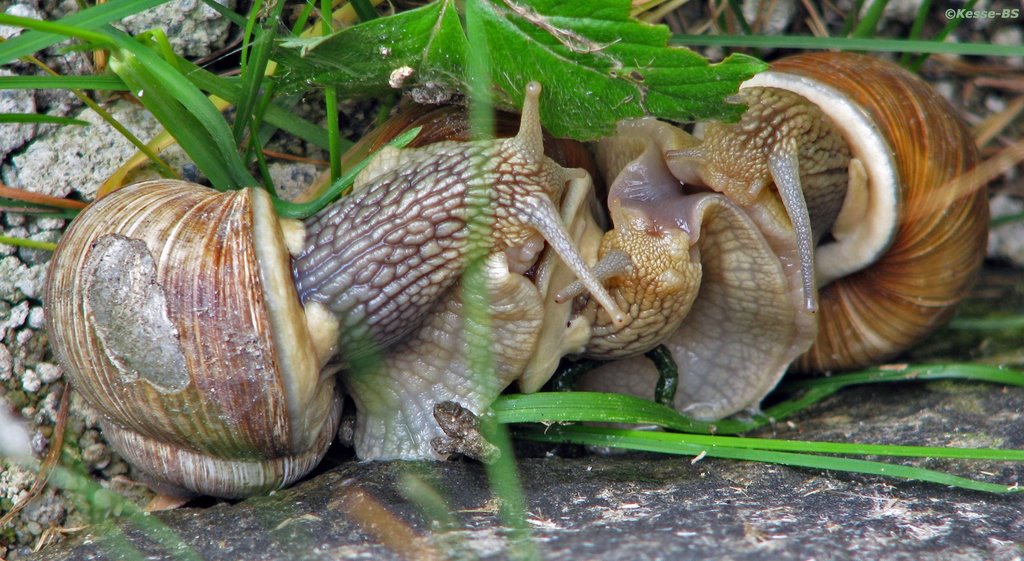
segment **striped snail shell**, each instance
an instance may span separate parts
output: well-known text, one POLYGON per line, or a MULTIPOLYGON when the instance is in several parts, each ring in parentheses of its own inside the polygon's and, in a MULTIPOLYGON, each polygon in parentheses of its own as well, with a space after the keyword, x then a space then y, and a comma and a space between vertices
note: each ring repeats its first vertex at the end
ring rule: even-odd
POLYGON ((810 350, 795 363, 798 370, 819 371, 848 369, 880 363, 906 350, 948 321, 976 278, 984 258, 989 217, 986 188, 968 184, 963 176, 978 163, 978 153, 971 133, 948 102, 919 77, 887 61, 863 55, 838 53, 814 53, 785 58, 742 86, 786 89, 803 97, 826 112, 848 143, 853 156, 863 163, 868 176, 866 202, 852 206, 850 199, 830 233, 833 241, 819 245, 815 253, 815 270, 819 286, 819 333, 810 350))
POLYGON ((317 347, 309 331, 319 314, 305 312, 292 282, 284 233, 266 192, 254 189, 223 193, 182 181, 160 180, 128 186, 90 205, 74 220, 60 241, 50 266, 45 295, 48 329, 54 351, 75 389, 101 414, 104 435, 118 453, 157 482, 173 489, 224 497, 241 497, 285 486, 316 466, 335 434, 343 405, 332 373, 320 370, 328 358, 325 347, 317 347))
MULTIPOLYGON (((679 133, 656 121, 620 124, 621 139, 601 143, 613 147, 600 157, 613 193, 627 194, 630 207, 662 233, 671 224, 691 235, 701 227, 690 211, 665 217, 674 204, 689 209, 680 199, 720 193, 745 214, 775 253, 789 286, 792 313, 773 321, 740 321, 740 327, 730 327, 729 303, 720 299, 708 307, 708 296, 724 294, 717 284, 708 285, 707 266, 689 316, 666 342, 682 369, 675 407, 703 418, 717 418, 757 405, 792 362, 800 370, 828 371, 877 364, 909 348, 947 321, 973 282, 983 259, 988 219, 986 189, 967 184, 964 177, 978 161, 974 141, 950 105, 919 78, 886 61, 855 54, 821 53, 787 57, 743 84, 735 100, 749 106, 737 124, 708 123, 699 142, 674 139, 679 133), (677 195, 634 196, 650 188, 647 178, 679 181, 677 195), (639 147, 658 144, 671 176, 666 177, 660 161, 648 166, 639 147), (766 340, 789 341, 782 354, 762 352, 766 340), (644 128, 664 137, 656 141, 629 140, 644 128), (718 319, 695 326, 694 313, 718 319)), ((633 358, 634 364, 606 366, 590 377, 590 389, 649 388, 654 369, 633 358), (623 381, 614 368, 635 370, 646 382, 623 381)), ((733 297, 747 301, 774 273, 741 266, 720 279, 732 279, 733 297)), ((733 213, 736 226, 746 222, 733 213)))

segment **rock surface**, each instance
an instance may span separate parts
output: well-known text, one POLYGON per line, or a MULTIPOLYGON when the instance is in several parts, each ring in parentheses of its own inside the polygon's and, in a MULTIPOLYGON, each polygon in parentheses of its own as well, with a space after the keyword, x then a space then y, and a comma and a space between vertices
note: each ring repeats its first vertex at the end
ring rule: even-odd
MULTIPOLYGON (((1024 540, 1024 495, 999 496, 901 480, 720 460, 629 454, 624 455, 526 458, 517 462, 527 501, 527 539, 515 539, 516 534, 500 523, 483 466, 469 463, 344 463, 292 489, 234 504, 221 503, 206 509, 190 508, 154 515, 170 529, 176 541, 161 546, 129 520, 96 527, 30 558, 39 561, 116 559, 134 550, 144 559, 185 559, 190 551, 207 560, 432 559, 508 559, 528 556, 533 547, 542 559, 644 560, 649 559, 742 559, 1018 560, 1024 540), (426 493, 411 493, 410 481, 428 482, 447 501, 454 523, 447 528, 423 513, 426 493)), ((821 440, 1024 448, 1024 426, 1017 421, 1024 406, 1024 389, 981 384, 932 382, 845 390, 764 436, 821 440)), ((1024 480, 1024 466, 1008 464, 930 460, 923 465, 1014 486, 1024 480)))

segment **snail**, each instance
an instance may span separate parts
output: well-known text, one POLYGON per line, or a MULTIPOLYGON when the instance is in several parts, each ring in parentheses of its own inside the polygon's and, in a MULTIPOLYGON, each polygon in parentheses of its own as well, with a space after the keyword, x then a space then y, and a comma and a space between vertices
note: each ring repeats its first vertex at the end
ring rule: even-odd
MULTIPOLYGON (((978 162, 973 138, 948 104, 922 80, 887 61, 856 54, 819 53, 787 57, 743 84, 735 100, 749 105, 738 124, 709 123, 698 142, 666 124, 648 120, 620 124, 618 136, 603 142, 599 162, 610 176, 612 198, 619 197, 632 219, 615 221, 615 230, 644 230, 661 236, 672 229, 685 231, 693 248, 704 249, 712 222, 694 210, 711 207, 732 209, 716 218, 729 222, 732 233, 756 228, 746 247, 761 244, 776 255, 776 267, 750 268, 751 256, 723 245, 715 256, 701 251, 703 271, 700 288, 684 318, 659 316, 661 322, 681 325, 665 342, 681 369, 675 407, 698 418, 715 419, 756 406, 792 363, 795 370, 823 372, 876 364, 904 351, 947 321, 975 278, 984 254, 988 216, 985 188, 971 189, 958 180, 978 162), (778 310, 774 319, 743 312, 756 307, 778 310)), ((642 358, 603 366, 584 379, 584 388, 649 393, 656 373, 642 358)), ((606 277, 626 274, 621 265, 600 273, 606 277)), ((639 337, 614 328, 607 337, 639 337)), ((590 310, 599 323, 600 310, 590 310)))
MULTIPOLYGON (((381 350, 377 361, 344 370, 340 377, 357 410, 352 444, 360 458, 374 460, 401 459, 441 459, 450 455, 435 442, 446 437, 434 414, 435 406, 452 401, 473 414, 482 414, 502 391, 514 381, 533 374, 541 386, 554 371, 561 355, 578 350, 589 337, 589 324, 572 321, 572 303, 553 303, 554 289, 576 277, 572 264, 563 259, 553 243, 528 254, 489 248, 479 272, 481 292, 469 291, 461 280, 447 289, 425 315, 425 320, 396 343, 381 350), (486 361, 473 356, 473 347, 486 349, 486 361)), ((470 131, 463 107, 430 108, 415 106, 395 116, 366 138, 369 144, 378 146, 407 127, 422 126, 419 150, 442 153, 465 150, 470 131)), ((519 132, 513 139, 483 142, 512 144, 533 153, 549 153, 542 165, 584 169, 593 163, 580 144, 541 136, 536 91, 529 88, 521 117, 498 113, 496 122, 499 136, 518 124, 519 132)), ((551 198, 559 213, 555 218, 582 263, 592 264, 596 248, 586 244, 599 229, 593 211, 596 201, 590 174, 578 170, 562 172, 569 179, 559 197, 551 198)), ((528 174, 532 156, 516 160, 517 174, 528 174)))
POLYGON ((278 221, 267 193, 254 189, 223 193, 182 181, 160 180, 128 186, 88 206, 67 229, 51 261, 44 297, 51 346, 75 389, 101 414, 104 436, 119 454, 170 493, 188 492, 236 498, 285 486, 316 466, 336 433, 343 403, 331 371, 321 370, 328 358, 327 348, 310 335, 322 313, 304 311, 291 280, 284 230, 295 225, 278 221))
MULTIPOLYGON (((520 274, 533 265, 544 244, 608 306, 613 319, 622 315, 591 272, 565 230, 558 208, 565 187, 588 175, 581 170, 564 168, 544 156, 538 110, 540 85, 527 85, 520 133, 509 139, 438 143, 420 148, 380 151, 357 179, 352 193, 304 223, 276 218, 269 196, 258 188, 226 193, 179 181, 148 182, 125 188, 87 207, 68 229, 57 248, 49 272, 45 297, 53 350, 81 395, 102 414, 105 435, 119 453, 160 485, 228 498, 257 493, 288 484, 313 468, 324 453, 338 425, 342 401, 334 387, 334 374, 357 358, 384 353, 436 325, 431 319, 457 303, 446 297, 474 256, 487 257, 491 294, 510 303, 513 317, 533 307, 525 329, 515 317, 504 328, 523 332, 526 344, 534 340, 542 309, 540 292, 520 274)), ((485 406, 521 369, 515 365, 504 382, 482 381, 485 406)), ((370 407, 359 413, 372 425, 370 407)), ((472 395, 471 388, 458 388, 458 395, 472 395)))
POLYGON ((337 316, 340 352, 348 361, 386 347, 405 337, 418 323, 408 319, 420 317, 454 284, 473 250, 486 254, 504 250, 514 271, 527 269, 534 261, 546 241, 618 324, 625 317, 590 270, 566 234, 556 207, 566 184, 585 175, 584 170, 563 168, 544 155, 539 113, 540 84, 533 82, 526 87, 520 132, 513 138, 464 142, 446 141, 411 149, 383 149, 357 179, 352 194, 307 222, 308 246, 294 261, 296 283, 302 301, 321 303, 337 316))

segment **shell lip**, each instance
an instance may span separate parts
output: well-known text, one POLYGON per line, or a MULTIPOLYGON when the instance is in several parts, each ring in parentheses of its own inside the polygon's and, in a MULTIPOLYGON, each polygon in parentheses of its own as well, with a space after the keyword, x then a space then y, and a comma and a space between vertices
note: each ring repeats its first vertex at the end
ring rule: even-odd
POLYGON ((330 399, 326 397, 333 391, 333 377, 321 368, 320 361, 309 332, 305 313, 291 276, 290 256, 281 227, 269 197, 264 191, 250 188, 252 200, 254 246, 262 280, 267 309, 272 325, 273 340, 280 365, 279 372, 281 385, 287 402, 292 450, 297 451, 309 448, 329 416, 330 399))
POLYGON ((818 287, 823 286, 834 280, 867 267, 889 248, 897 232, 901 200, 894 152, 884 135, 860 106, 839 90, 812 78, 789 73, 769 70, 761 73, 741 84, 740 88, 763 87, 782 89, 798 94, 821 108, 832 120, 848 143, 853 156, 865 164, 868 176, 868 204, 855 228, 841 234, 833 233, 835 240, 818 246, 815 253, 815 269, 818 287))

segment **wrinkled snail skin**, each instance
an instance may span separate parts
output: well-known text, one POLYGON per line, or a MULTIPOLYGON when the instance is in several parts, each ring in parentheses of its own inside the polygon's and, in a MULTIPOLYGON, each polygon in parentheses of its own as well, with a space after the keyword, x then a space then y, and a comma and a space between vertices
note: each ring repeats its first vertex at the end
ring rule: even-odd
POLYGON ((545 308, 547 296, 523 272, 547 279, 553 269, 567 269, 613 310, 609 317, 621 316, 577 249, 581 234, 570 217, 583 217, 593 188, 585 171, 563 168, 543 155, 537 104, 540 88, 529 85, 519 135, 505 140, 436 143, 420 150, 383 150, 357 179, 352 194, 305 225, 275 217, 268 194, 255 188, 227 194, 180 181, 159 181, 127 187, 90 206, 69 229, 55 254, 46 296, 55 351, 75 386, 104 417, 104 432, 115 449, 161 488, 226 497, 251 495, 287 485, 316 466, 338 427, 343 400, 335 389, 335 373, 360 352, 377 352, 382 361, 369 372, 347 372, 342 376, 360 407, 357 446, 363 458, 435 458, 430 444, 439 427, 430 418, 434 403, 451 400, 479 413, 526 368, 545 322, 563 327, 572 305, 563 304, 554 318, 545 308), (492 376, 481 378, 465 333, 482 309, 489 311, 496 340, 492 376), (485 258, 486 300, 467 313, 458 278, 475 255, 485 258))
POLYGON ((105 437, 122 456, 158 482, 195 493, 226 497, 252 495, 287 485, 316 466, 334 436, 343 406, 332 372, 322 370, 327 351, 314 345, 305 313, 290 278, 283 232, 266 192, 253 189, 224 193, 181 181, 162 180, 128 186, 89 206, 76 218, 62 238, 50 265, 45 296, 48 330, 54 352, 76 390, 101 414, 105 437))
POLYGON ((485 411, 503 390, 522 373, 535 345, 544 312, 540 292, 525 276, 510 271, 504 252, 488 255, 481 277, 484 293, 477 293, 458 282, 432 309, 421 326, 398 344, 386 350, 380 362, 367 368, 347 372, 342 378, 358 412, 353 442, 358 457, 364 460, 421 459, 447 459, 432 447, 432 441, 445 436, 434 417, 434 405, 451 400, 478 415, 485 411))
POLYGON ((456 282, 474 246, 480 256, 500 250, 509 254, 513 268, 530 264, 547 241, 618 323, 624 318, 567 237, 555 207, 567 183, 585 174, 582 170, 562 168, 544 155, 539 113, 540 84, 532 83, 527 87, 520 130, 515 138, 466 142, 441 142, 421 148, 382 151, 360 175, 352 194, 308 222, 307 247, 294 261, 294 273, 302 301, 322 303, 338 317, 341 354, 348 359, 389 346, 412 331, 435 302, 456 282))
MULTIPOLYGON (((672 125, 649 119, 621 123, 615 136, 600 142, 597 164, 610 176, 614 175, 608 200, 615 228, 605 236, 606 243, 622 237, 647 237, 652 242, 676 239, 677 248, 663 243, 652 252, 627 252, 633 267, 624 277, 651 270, 650 263, 667 262, 687 257, 658 275, 632 279, 633 285, 652 287, 651 296, 633 299, 634 292, 611 292, 632 299, 626 310, 636 310, 637 320, 620 330, 602 330, 599 317, 584 354, 601 358, 629 357, 664 343, 679 367, 679 385, 673 406, 691 416, 710 420, 734 413, 756 403, 778 381, 792 360, 807 349, 813 335, 813 315, 806 312, 799 271, 786 267, 755 221, 742 208, 721 194, 685 188, 665 163, 664 153, 690 146, 696 141, 672 125), (666 277, 686 281, 673 285, 662 282, 666 277)), ((582 389, 624 392, 649 397, 659 375, 651 363, 641 356, 607 364, 583 376, 582 389)))
MULTIPOLYGON (((348 368, 340 377, 358 410, 353 440, 357 455, 363 460, 418 459, 444 459, 449 453, 436 447, 436 442, 446 437, 434 415, 435 404, 453 401, 472 413, 482 414, 502 391, 518 377, 521 387, 541 386, 556 369, 560 356, 580 350, 589 336, 589 324, 574 316, 572 302, 554 302, 554 291, 577 278, 574 271, 551 245, 538 244, 537 248, 490 248, 473 291, 460 280, 442 294, 417 326, 395 344, 380 351, 380 360, 364 368, 348 368), (486 348, 486 361, 479 353, 486 348)), ((590 174, 572 172, 563 189, 551 199, 558 209, 557 221, 583 262, 593 264, 601 230, 592 211, 597 206, 590 174)), ((425 111, 417 108, 394 117, 366 138, 378 146, 407 127, 424 126, 416 141, 425 150, 441 152, 452 149, 453 140, 467 142, 469 125, 463 109, 450 107, 425 111)), ((545 137, 545 153, 550 153, 562 165, 593 166, 589 154, 581 159, 580 144, 545 137)), ((537 118, 527 110, 523 118, 499 115, 499 134, 521 121, 537 118)))
MULTIPOLYGON (((613 178, 607 198, 607 207, 614 228, 602 236, 595 272, 605 278, 610 293, 627 315, 626 323, 618 326, 594 303, 589 301, 580 313, 591 325, 591 337, 582 353, 591 358, 610 360, 641 354, 653 348, 675 331, 690 309, 701 282, 699 249, 696 245, 699 225, 687 223, 686 211, 677 204, 681 192, 678 181, 667 171, 662 154, 666 145, 673 147, 688 144, 689 136, 674 127, 662 126, 655 120, 646 119, 620 123, 616 136, 598 143, 597 161, 606 177, 613 178)), ((561 299, 582 294, 583 287, 577 282, 560 292, 561 299)))
MULTIPOLYGON (((824 371, 873 365, 909 348, 947 320, 977 274, 984 252, 987 224, 986 193, 957 181, 978 161, 973 140, 950 106, 920 79, 890 63, 861 55, 823 53, 786 58, 744 84, 737 98, 751 107, 736 125, 710 124, 701 143, 671 140, 680 134, 659 123, 620 124, 619 136, 601 144, 619 147, 601 156, 611 164, 612 194, 624 184, 677 183, 673 203, 632 207, 650 221, 669 223, 657 213, 672 213, 687 232, 701 231, 694 241, 702 271, 700 289, 679 329, 665 341, 679 365, 681 380, 675 407, 698 418, 713 419, 756 406, 793 361, 800 370, 824 371), (688 221, 693 212, 675 208, 702 187, 723 194, 730 203, 705 201, 693 208, 707 209, 697 222, 688 221), (634 129, 648 128, 664 157, 664 164, 644 162, 634 129), (756 251, 745 256, 737 248, 754 248, 765 247, 763 268, 752 267, 756 251), (756 364, 742 368, 734 358, 740 356, 756 364), (717 250, 701 245, 714 239, 717 250), (781 268, 770 274, 769 260, 781 268)), ((656 378, 652 368, 639 358, 601 368, 584 381, 588 389, 617 389, 650 396, 656 378), (637 379, 624 380, 623 369, 639 372, 637 379)), ((631 223, 615 221, 616 231, 631 223)))

